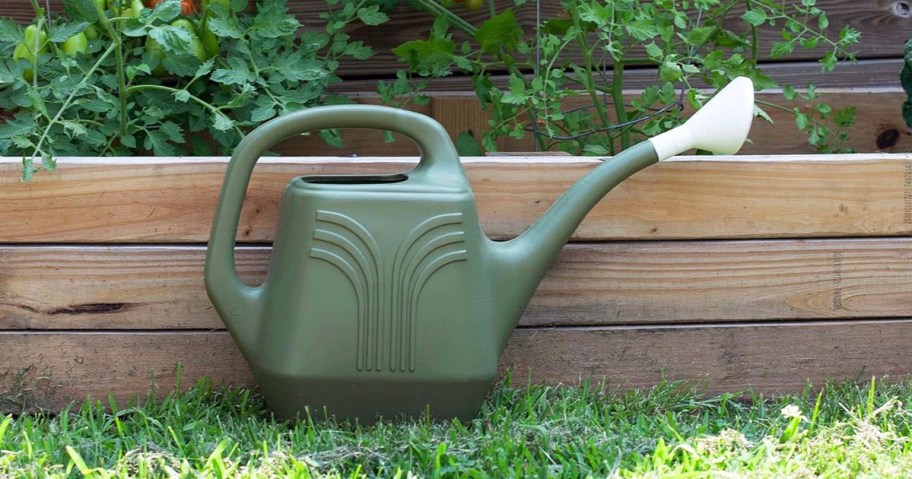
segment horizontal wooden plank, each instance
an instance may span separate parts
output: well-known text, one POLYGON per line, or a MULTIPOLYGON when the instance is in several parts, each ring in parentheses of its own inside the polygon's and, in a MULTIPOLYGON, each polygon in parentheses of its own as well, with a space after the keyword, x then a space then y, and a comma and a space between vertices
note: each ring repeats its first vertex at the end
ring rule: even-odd
MULTIPOLYGON (((835 36, 843 26, 850 25, 862 32, 861 41, 855 48, 861 58, 901 57, 903 44, 907 38, 912 23, 907 4, 899 1, 891 2, 880 0, 818 0, 817 5, 828 13, 830 32, 835 36)), ((432 15, 412 9, 404 2, 392 13, 390 23, 374 27, 355 25, 348 30, 355 39, 364 41, 377 52, 370 60, 344 63, 341 72, 347 76, 389 76, 400 66, 390 50, 402 42, 426 37, 433 20, 432 15)), ((560 0, 543 0, 539 2, 529 2, 517 9, 517 19, 527 34, 531 34, 539 23, 535 8, 540 10, 540 19, 548 19, 559 15, 563 9, 560 0)), ((289 0, 289 10, 310 30, 325 31, 325 23, 319 15, 327 8, 324 0, 289 0)), ((29 2, 17 1, 0 4, 0 17, 11 17, 22 23, 30 21, 34 14, 29 2)), ((762 27, 758 29, 762 58, 768 59, 771 42, 781 40, 778 28, 762 27)), ((477 26, 488 17, 487 8, 474 13, 456 8, 457 13, 477 26)), ((735 6, 725 24, 727 28, 743 30, 743 23, 736 19, 745 11, 741 4, 735 6)), ((789 59, 818 58, 826 51, 821 48, 814 51, 797 50, 789 59)), ((496 7, 499 12, 515 5, 514 0, 495 0, 496 7)), ((52 11, 62 11, 63 0, 49 0, 52 11)))
MULTIPOLYGON (((791 85, 797 88, 802 88, 811 83, 820 88, 869 90, 887 88, 896 88, 900 86, 898 73, 904 63, 902 58, 863 59, 854 63, 846 62, 839 63, 834 72, 828 73, 821 72, 821 64, 816 61, 799 61, 783 63, 766 63, 761 65, 762 71, 780 85, 791 85)), ((434 94, 443 94, 455 92, 475 92, 470 76, 454 75, 433 80, 424 91, 434 94)), ((623 84, 627 90, 641 90, 656 83, 659 77, 657 68, 625 69, 623 84)), ((377 80, 351 78, 328 87, 334 92, 360 96, 377 91, 377 80)), ((508 88, 508 75, 492 75, 492 83, 501 88, 508 88)), ((699 87, 706 87, 700 79, 692 79, 692 84, 699 87)), ((604 75, 611 77, 613 73, 609 68, 604 75)))
MULTIPOLYGON (((912 320, 705 326, 699 327, 633 327, 522 329, 515 331, 501 360, 501 369, 512 368, 515 385, 526 381, 573 384, 584 378, 626 388, 646 388, 666 379, 699 382, 708 393, 753 391, 765 394, 800 391, 809 382, 819 385, 828 380, 859 379, 888 375, 898 379, 912 373, 912 320)), ((182 385, 191 384, 203 375, 216 382, 244 386, 253 385, 249 371, 227 332, 62 333, 0 332, 0 411, 20 411, 26 407, 55 410, 88 397, 106 400, 109 393, 122 402, 134 395, 160 394, 174 387, 176 363, 182 365, 182 385)))
MULTIPOLYGON (((912 151, 912 130, 904 122, 897 98, 905 98, 897 80, 891 87, 862 89, 819 89, 818 94, 835 110, 851 107, 856 109, 856 123, 847 130, 851 138, 842 146, 862 153, 873 152, 890 152, 903 153, 912 151)), ((288 140, 275 150, 290 156, 324 155, 381 156, 407 156, 417 154, 414 145, 407 141, 383 142, 382 132, 367 130, 345 130, 343 134, 345 146, 341 148, 328 145, 315 135, 288 140)), ((757 118, 753 123, 750 134, 750 141, 742 150, 742 154, 800 154, 815 153, 817 148, 807 143, 807 135, 796 128, 793 114, 787 109, 763 106, 773 121, 773 124, 757 118)), ((444 125, 454 139, 460 131, 472 131, 478 136, 488 128, 489 113, 484 112, 475 96, 469 93, 440 92, 432 94, 429 104, 414 109, 431 116, 444 125)), ((527 132, 523 139, 501 138, 497 141, 498 150, 508 152, 536 151, 536 145, 531 132, 527 132)), ((788 108, 792 106, 777 91, 766 91, 756 95, 758 102, 772 103, 788 108)), ((592 106, 589 97, 578 96, 565 99, 564 108, 568 110, 592 106)), ((379 103, 376 94, 364 94, 357 97, 359 103, 379 103)), ((811 107, 805 104, 798 104, 807 113, 811 113, 811 107)))
MULTIPOLYGON (((867 236, 905 235, 912 233, 912 155, 821 155, 778 157, 684 157, 652 166, 626 180, 595 207, 573 237, 578 240, 867 236)), ((174 159, 61 158, 56 173, 43 173, 27 184, 19 182, 19 159, 5 158, 0 163, 0 243, 206 242, 226 162, 223 158, 174 159)), ((493 238, 513 237, 531 225, 570 184, 600 162, 596 159, 567 157, 463 158, 475 192, 483 228, 493 238)), ((404 159, 350 158, 316 158, 308 159, 263 159, 253 176, 238 236, 241 241, 258 242, 271 241, 282 190, 291 177, 304 174, 345 173, 367 174, 405 170, 413 165, 404 159)))
MULTIPOLYGON (((603 325, 745 321, 801 319, 912 317, 912 238, 884 240, 728 241, 586 243, 568 245, 543 281, 522 318, 521 325, 603 325)), ((0 330, 191 329, 219 329, 224 328, 206 295, 203 280, 204 248, 198 246, 152 247, 130 246, 104 247, 5 246, 0 248, 0 330)), ((263 281, 271 252, 268 247, 245 247, 238 250, 238 268, 243 279, 252 285, 263 281)))
POLYGON ((912 350, 907 346, 912 338, 912 320, 708 326, 523 329, 514 334, 501 361, 502 365, 511 368, 519 382, 529 376, 534 382, 573 383, 586 378, 625 388, 651 386, 664 379, 702 382, 709 393, 754 390, 765 394, 800 391, 809 382, 819 386, 826 380, 868 380, 873 376, 890 375, 899 381, 912 373, 912 350))
POLYGON ((150 394, 160 396, 174 388, 179 376, 182 386, 191 386, 204 376, 215 382, 246 386, 253 384, 249 368, 228 334, 223 332, 211 333, 18 333, 0 332, 0 411, 11 412, 39 408, 59 410, 72 401, 81 402, 90 397, 107 403, 109 393, 122 403, 135 396, 144 397, 150 394), (180 363, 181 375, 176 374, 180 363))

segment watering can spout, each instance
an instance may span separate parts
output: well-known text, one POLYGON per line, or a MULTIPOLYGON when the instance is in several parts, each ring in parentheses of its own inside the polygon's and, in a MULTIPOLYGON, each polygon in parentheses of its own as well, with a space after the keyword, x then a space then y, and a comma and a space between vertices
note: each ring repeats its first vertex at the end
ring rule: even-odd
MULTIPOLYGON (((580 179, 555 202, 536 223, 518 237, 509 241, 492 244, 500 271, 498 283, 511 290, 505 296, 513 296, 503 303, 526 305, 550 265, 586 215, 609 191, 622 181, 645 167, 695 148, 722 154, 735 154, 746 140, 753 115, 753 83, 744 76, 734 80, 682 125, 632 147, 600 165, 580 179)), ((504 342, 516 324, 503 325, 504 342)), ((502 311, 509 317, 520 317, 514 312, 502 311)))

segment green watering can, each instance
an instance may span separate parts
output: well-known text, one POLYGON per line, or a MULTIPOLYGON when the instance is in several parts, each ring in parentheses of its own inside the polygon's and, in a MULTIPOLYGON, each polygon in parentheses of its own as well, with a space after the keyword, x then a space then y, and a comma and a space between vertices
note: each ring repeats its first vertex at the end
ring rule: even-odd
POLYGON ((452 142, 442 126, 426 116, 394 108, 359 105, 331 106, 307 109, 272 120, 251 132, 237 147, 227 169, 211 233, 205 268, 205 281, 209 297, 249 363, 269 407, 280 417, 291 418, 305 414, 372 421, 379 416, 418 415, 469 418, 477 413, 496 376, 498 359, 523 311, 548 268, 589 210, 614 186, 640 169, 693 148, 732 155, 743 145, 753 116, 753 87, 749 79, 740 78, 733 81, 683 125, 639 144, 603 163, 572 185, 532 227, 515 239, 498 243, 487 238, 480 228, 475 199, 452 142), (282 140, 307 131, 333 128, 370 128, 396 131, 412 139, 421 150, 420 164, 407 173, 382 175, 308 176, 294 178, 285 189, 268 274, 262 286, 248 287, 237 276, 233 252, 240 214, 253 165, 263 153, 282 140))

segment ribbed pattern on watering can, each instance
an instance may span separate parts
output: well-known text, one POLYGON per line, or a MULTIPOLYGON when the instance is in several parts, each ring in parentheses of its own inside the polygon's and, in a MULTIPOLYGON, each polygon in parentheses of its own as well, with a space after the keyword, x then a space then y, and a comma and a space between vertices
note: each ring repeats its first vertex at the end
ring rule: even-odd
POLYGON ((355 295, 358 316, 355 365, 358 371, 371 371, 414 372, 417 368, 417 349, 418 325, 416 320, 418 303, 424 287, 436 272, 448 265, 468 259, 464 247, 465 233, 462 227, 462 213, 450 213, 433 216, 423 221, 405 235, 392 262, 387 264, 375 238, 363 225, 350 216, 326 210, 318 210, 316 215, 317 225, 314 231, 314 245, 310 251, 310 256, 334 266, 346 277, 355 295))

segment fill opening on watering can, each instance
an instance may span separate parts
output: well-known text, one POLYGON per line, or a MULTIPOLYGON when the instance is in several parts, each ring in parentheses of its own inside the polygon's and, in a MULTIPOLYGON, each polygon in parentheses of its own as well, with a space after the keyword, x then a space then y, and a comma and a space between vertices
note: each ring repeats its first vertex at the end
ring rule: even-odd
POLYGON ((331 175, 317 176, 299 177, 300 181, 311 184, 351 184, 356 185, 397 183, 402 182, 408 179, 407 175, 401 173, 396 174, 380 175, 331 175))

